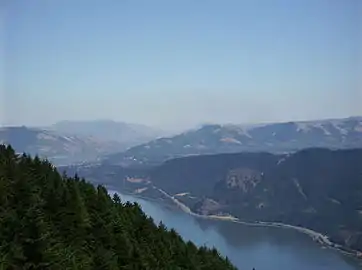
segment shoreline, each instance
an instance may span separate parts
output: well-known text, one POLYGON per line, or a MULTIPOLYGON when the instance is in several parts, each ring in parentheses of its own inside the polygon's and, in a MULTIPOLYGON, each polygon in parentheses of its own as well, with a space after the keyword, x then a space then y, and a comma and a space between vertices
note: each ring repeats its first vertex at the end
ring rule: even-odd
MULTIPOLYGON (((177 207, 185 213, 198 218, 220 221, 227 221, 246 226, 255 227, 269 227, 285 229, 291 229, 297 231, 306 235, 310 237, 314 241, 318 244, 325 247, 339 252, 343 254, 354 258, 360 260, 361 258, 358 251, 348 251, 344 249, 341 245, 334 243, 330 241, 328 236, 304 227, 296 226, 289 224, 282 223, 276 222, 270 222, 256 221, 250 222, 241 220, 238 218, 231 215, 227 215, 223 216, 219 215, 206 215, 198 214, 194 212, 186 205, 173 196, 169 194, 163 190, 154 186, 151 186, 173 202, 177 207)), ((159 203, 159 199, 153 198, 149 198, 140 194, 134 193, 128 191, 124 191, 125 195, 128 195, 140 198, 141 199, 154 201, 159 203)), ((116 192, 117 189, 111 189, 116 192)))
POLYGON ((243 221, 236 217, 229 215, 222 216, 214 215, 204 215, 198 214, 194 212, 186 205, 160 188, 153 186, 153 187, 165 196, 170 199, 183 211, 188 214, 199 218, 215 220, 227 221, 247 226, 256 227, 270 227, 288 229, 292 229, 304 234, 310 237, 319 244, 333 250, 335 250, 345 255, 354 257, 355 258, 360 259, 362 258, 358 255, 358 251, 354 251, 350 252, 343 249, 343 247, 337 244, 330 241, 328 236, 304 227, 296 226, 288 224, 276 222, 267 222, 259 221, 251 222, 243 221))

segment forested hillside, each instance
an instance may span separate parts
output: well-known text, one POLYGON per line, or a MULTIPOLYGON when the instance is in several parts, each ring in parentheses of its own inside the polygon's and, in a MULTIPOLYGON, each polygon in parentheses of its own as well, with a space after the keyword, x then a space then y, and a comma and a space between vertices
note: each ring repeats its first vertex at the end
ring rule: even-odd
POLYGON ((328 235, 332 241, 341 245, 345 248, 362 251, 362 149, 336 150, 314 148, 300 151, 293 154, 275 155, 264 153, 245 153, 187 157, 168 161, 154 170, 148 179, 151 183, 172 195, 185 194, 177 197, 188 205, 193 211, 204 215, 228 213, 243 220, 256 221, 280 222, 309 228, 328 235))
POLYGON ((185 243, 175 230, 167 230, 163 224, 156 226, 151 218, 147 217, 137 203, 124 202, 116 195, 112 198, 107 194, 107 190, 102 186, 95 187, 76 176, 72 178, 58 173, 51 163, 25 155, 19 156, 15 155, 14 150, 9 146, 0 145, 0 269, 160 269, 235 269, 228 260, 220 257, 216 249, 198 248, 191 242, 185 243))

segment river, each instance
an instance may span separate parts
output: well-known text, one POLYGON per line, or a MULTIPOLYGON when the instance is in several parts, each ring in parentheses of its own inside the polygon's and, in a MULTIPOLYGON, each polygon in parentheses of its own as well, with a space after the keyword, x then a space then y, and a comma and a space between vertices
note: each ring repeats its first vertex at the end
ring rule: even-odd
MULTIPOLYGON (((198 245, 214 246, 220 251, 222 255, 227 256, 238 269, 243 270, 250 270, 254 267, 257 270, 325 270, 362 270, 362 262, 343 255, 337 251, 322 247, 316 243, 308 236, 294 230, 288 229, 264 227, 252 227, 225 221, 201 219, 187 214, 176 207, 155 202, 128 195, 120 194, 122 201, 138 202, 145 213, 153 218, 156 223, 161 221, 169 228, 175 228, 178 233, 186 240, 191 240, 198 245)), ((110 190, 110 194, 115 193, 110 190)))

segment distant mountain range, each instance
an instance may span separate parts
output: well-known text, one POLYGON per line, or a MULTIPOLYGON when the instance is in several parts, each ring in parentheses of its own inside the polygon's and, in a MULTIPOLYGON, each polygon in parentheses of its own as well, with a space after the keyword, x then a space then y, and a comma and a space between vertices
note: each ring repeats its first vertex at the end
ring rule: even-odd
POLYGON ((362 148, 362 117, 349 117, 351 118, 301 122, 296 122, 276 123, 260 125, 241 126, 237 125, 205 125, 200 128, 193 130, 168 138, 161 138, 133 147, 122 153, 113 154, 106 157, 104 162, 111 164, 119 164, 125 166, 135 164, 147 164, 152 163, 159 164, 166 160, 178 157, 192 155, 225 153, 248 152, 263 152, 279 153, 292 152, 306 148, 315 147, 322 147, 334 149, 362 148))
POLYGON ((113 141, 122 144, 124 148, 126 148, 141 144, 165 135, 170 135, 167 132, 156 128, 149 127, 144 125, 127 123, 123 122, 118 122, 110 120, 95 120, 93 121, 62 121, 45 128, 51 130, 64 134, 70 134, 80 136, 93 137, 99 140, 109 142, 113 141))
POLYGON ((6 127, 0 128, 0 142, 10 144, 14 147, 16 151, 29 153, 33 155, 37 154, 42 157, 47 158, 57 165, 68 165, 73 163, 86 162, 93 162, 102 156, 112 153, 117 153, 125 150, 130 147, 140 144, 159 137, 162 131, 140 125, 104 120, 98 121, 63 121, 55 124, 49 127, 38 128, 18 127, 6 127))
POLYGON ((5 127, 0 127, 0 143, 10 144, 19 152, 25 152, 33 155, 37 154, 42 157, 47 158, 57 165, 68 165, 73 163, 96 162, 102 156, 113 153, 118 153, 138 144, 145 143, 162 135, 162 131, 145 126, 104 120, 98 121, 63 121, 47 127, 31 128, 23 126, 5 127))
POLYGON ((32 155, 38 155, 51 161, 56 165, 64 165, 88 161, 95 161, 100 155, 120 151, 124 149, 121 145, 113 143, 107 143, 90 137, 70 135, 65 135, 59 134, 53 131, 24 127, 6 127, 0 128, 0 143, 11 144, 18 153, 25 152, 32 155))
POLYGON ((107 120, 89 121, 62 121, 51 126, 39 128, 17 127, 6 127, 0 128, 0 142, 11 143, 18 152, 27 152, 49 158, 53 163, 67 165, 74 163, 95 161, 110 164, 126 166, 141 165, 155 165, 160 164, 166 160, 184 156, 210 154, 246 152, 262 152, 279 153, 292 152, 311 147, 321 147, 335 149, 362 148, 362 117, 351 117, 345 119, 265 124, 244 126, 236 125, 222 125, 210 124, 173 136, 168 132, 145 126, 107 120))
POLYGON ((164 195, 158 191, 161 189, 196 213, 204 215, 231 215, 245 221, 256 222, 277 222, 308 228, 327 235, 335 243, 346 250, 362 250, 362 149, 336 150, 314 148, 302 150, 292 154, 244 153, 208 155, 185 157, 169 160, 158 166, 150 167, 130 167, 124 168, 120 166, 102 164, 95 166, 75 166, 61 169, 73 174, 77 173, 98 184, 101 183, 123 191, 127 191, 147 197, 161 199, 164 195))

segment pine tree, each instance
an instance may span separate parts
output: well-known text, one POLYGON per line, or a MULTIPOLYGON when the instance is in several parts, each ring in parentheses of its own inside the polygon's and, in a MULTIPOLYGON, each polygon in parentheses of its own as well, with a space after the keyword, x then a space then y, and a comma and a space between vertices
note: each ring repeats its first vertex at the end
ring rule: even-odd
POLYGON ((147 217, 138 204, 127 202, 123 203, 120 197, 116 194, 111 198, 104 187, 100 186, 96 188, 77 176, 69 177, 63 172, 62 176, 49 162, 38 157, 32 158, 27 155, 18 156, 10 146, 0 145, 0 270, 23 269, 108 269, 112 270, 121 269, 146 269, 235 269, 228 260, 221 257, 215 248, 210 250, 204 247, 198 248, 191 242, 185 243, 178 233, 174 229, 168 230, 162 222, 157 226, 151 218, 147 217))

